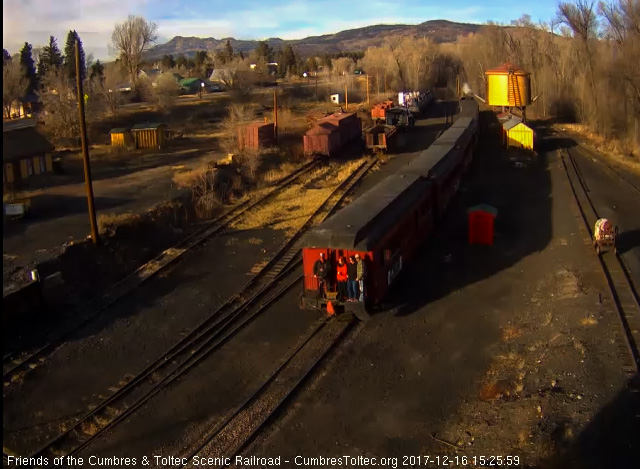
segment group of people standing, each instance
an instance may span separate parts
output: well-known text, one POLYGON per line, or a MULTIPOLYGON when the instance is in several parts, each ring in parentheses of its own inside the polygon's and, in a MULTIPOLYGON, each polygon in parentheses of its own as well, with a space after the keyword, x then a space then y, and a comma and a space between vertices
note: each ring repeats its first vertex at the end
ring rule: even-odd
MULTIPOLYGON (((336 272, 335 278, 337 285, 337 300, 351 302, 364 302, 364 289, 365 265, 363 260, 358 253, 347 260, 346 262, 344 257, 339 257, 336 272)), ((327 287, 331 282, 331 267, 329 261, 327 261, 324 253, 320 253, 320 259, 314 264, 314 277, 318 278, 319 282, 319 291, 324 297, 327 287)))

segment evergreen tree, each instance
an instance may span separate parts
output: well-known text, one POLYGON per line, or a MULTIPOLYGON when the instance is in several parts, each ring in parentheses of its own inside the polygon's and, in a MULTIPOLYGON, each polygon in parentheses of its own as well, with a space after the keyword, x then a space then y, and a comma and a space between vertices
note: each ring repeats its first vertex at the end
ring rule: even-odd
POLYGON ((162 58, 161 63, 162 69, 165 71, 174 68, 176 65, 173 55, 169 55, 165 54, 162 58))
POLYGON ((26 77, 29 82, 27 93, 34 92, 37 88, 37 77, 36 72, 35 63, 32 56, 32 45, 26 42, 20 52, 20 63, 22 66, 26 77))
POLYGON ((274 54, 272 47, 269 46, 267 42, 261 41, 258 45, 256 52, 256 56, 260 59, 267 63, 273 62, 274 54))
POLYGON ((76 83, 76 72, 75 49, 75 44, 76 38, 79 42, 80 56, 80 62, 81 66, 80 75, 81 80, 86 79, 86 68, 85 55, 80 37, 75 30, 68 32, 65 48, 64 66, 65 74, 72 83, 76 83))
POLYGON ((288 72, 293 73, 297 73, 297 58, 295 52, 290 44, 287 44, 284 49, 283 56, 283 63, 282 68, 286 74, 288 72))
POLYGON ((177 67, 186 68, 184 69, 188 68, 189 62, 188 64, 188 59, 183 55, 185 54, 179 54, 176 59, 175 62, 175 63, 177 67))
POLYGON ((38 60, 38 68, 37 73, 40 80, 49 70, 58 69, 63 65, 63 57, 57 45, 56 38, 50 35, 49 44, 43 48, 38 60))
POLYGON ((98 79, 102 82, 104 81, 104 65, 99 61, 101 60, 98 60, 90 66, 90 79, 92 80, 97 78, 98 79))
POLYGON ((3 66, 7 64, 10 60, 11 62, 11 56, 9 52, 5 49, 3 49, 3 66))
POLYGON ((226 42, 225 48, 224 52, 225 52, 226 61, 229 62, 233 59, 234 53, 233 48, 229 39, 226 42))

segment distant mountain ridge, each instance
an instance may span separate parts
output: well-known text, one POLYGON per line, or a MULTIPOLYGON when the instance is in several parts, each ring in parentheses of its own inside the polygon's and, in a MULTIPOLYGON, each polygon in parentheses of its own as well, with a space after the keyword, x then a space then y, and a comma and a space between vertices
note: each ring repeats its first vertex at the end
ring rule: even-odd
MULTIPOLYGON (((477 24, 451 22, 447 20, 430 20, 417 25, 374 25, 342 31, 337 33, 310 37, 296 40, 285 40, 278 38, 270 38, 265 41, 275 49, 291 43, 301 55, 317 54, 325 52, 362 51, 369 47, 382 45, 386 38, 396 36, 426 37, 437 43, 454 42, 458 36, 477 32, 483 25, 477 24)), ((231 38, 224 38, 220 39, 176 36, 166 43, 154 47, 146 53, 146 59, 157 59, 166 54, 192 56, 199 50, 212 50, 221 49, 228 39, 235 51, 249 52, 257 47, 259 40, 246 40, 231 38)))

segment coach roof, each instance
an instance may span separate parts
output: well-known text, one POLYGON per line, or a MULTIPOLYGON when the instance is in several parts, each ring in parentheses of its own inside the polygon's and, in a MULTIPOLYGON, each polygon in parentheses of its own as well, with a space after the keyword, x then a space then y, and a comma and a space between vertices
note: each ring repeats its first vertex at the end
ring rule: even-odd
POLYGON ((338 212, 323 223, 309 232, 305 239, 304 246, 365 251, 370 251, 375 247, 380 238, 386 234, 398 220, 397 213, 406 213, 421 197, 425 196, 427 188, 430 183, 416 175, 395 174, 388 177, 366 193, 338 212))

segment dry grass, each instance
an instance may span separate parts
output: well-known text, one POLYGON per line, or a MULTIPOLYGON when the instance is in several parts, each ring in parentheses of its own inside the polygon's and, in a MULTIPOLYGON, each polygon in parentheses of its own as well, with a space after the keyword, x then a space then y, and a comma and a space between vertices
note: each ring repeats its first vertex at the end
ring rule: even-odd
POLYGON ((100 213, 97 220, 99 232, 102 234, 113 233, 119 226, 130 225, 140 222, 141 216, 135 213, 128 212, 126 213, 100 213))
POLYGON ((191 188, 199 182, 209 170, 209 167, 204 166, 193 170, 186 171, 182 171, 175 174, 172 178, 177 187, 182 188, 191 188))
POLYGON ((512 326, 507 326, 507 327, 503 329, 502 334, 502 338, 501 336, 502 341, 509 341, 519 337, 522 335, 522 330, 516 327, 512 326))
POLYGON ((585 139, 588 147, 602 155, 623 165, 627 168, 639 175, 640 175, 640 148, 634 145, 630 142, 624 142, 617 139, 607 138, 590 131, 586 125, 582 124, 563 124, 557 127, 561 130, 567 130, 577 134, 585 139))
POLYGON ((276 182, 282 179, 293 172, 297 167, 297 166, 291 163, 283 163, 276 169, 271 169, 265 172, 261 177, 262 182, 268 184, 276 182))
POLYGON ((524 376, 524 370, 525 360, 523 356, 514 352, 511 352, 505 355, 499 355, 495 357, 485 376, 484 383, 481 387, 479 393, 480 400, 492 400, 502 397, 515 395, 523 390, 522 380, 524 376))
POLYGON ((85 434, 86 435, 91 436, 95 435, 98 431, 99 430, 97 426, 92 422, 83 422, 81 426, 81 432, 85 434))
POLYGON ((278 230, 283 230, 289 235, 294 234, 325 201, 331 194, 337 185, 346 179, 355 169, 361 165, 364 159, 360 159, 344 164, 334 163, 327 167, 319 167, 300 180, 300 182, 287 188, 269 203, 251 212, 233 225, 233 228, 245 230, 264 228, 266 227, 278 230), (312 183, 314 187, 309 187, 312 183))

